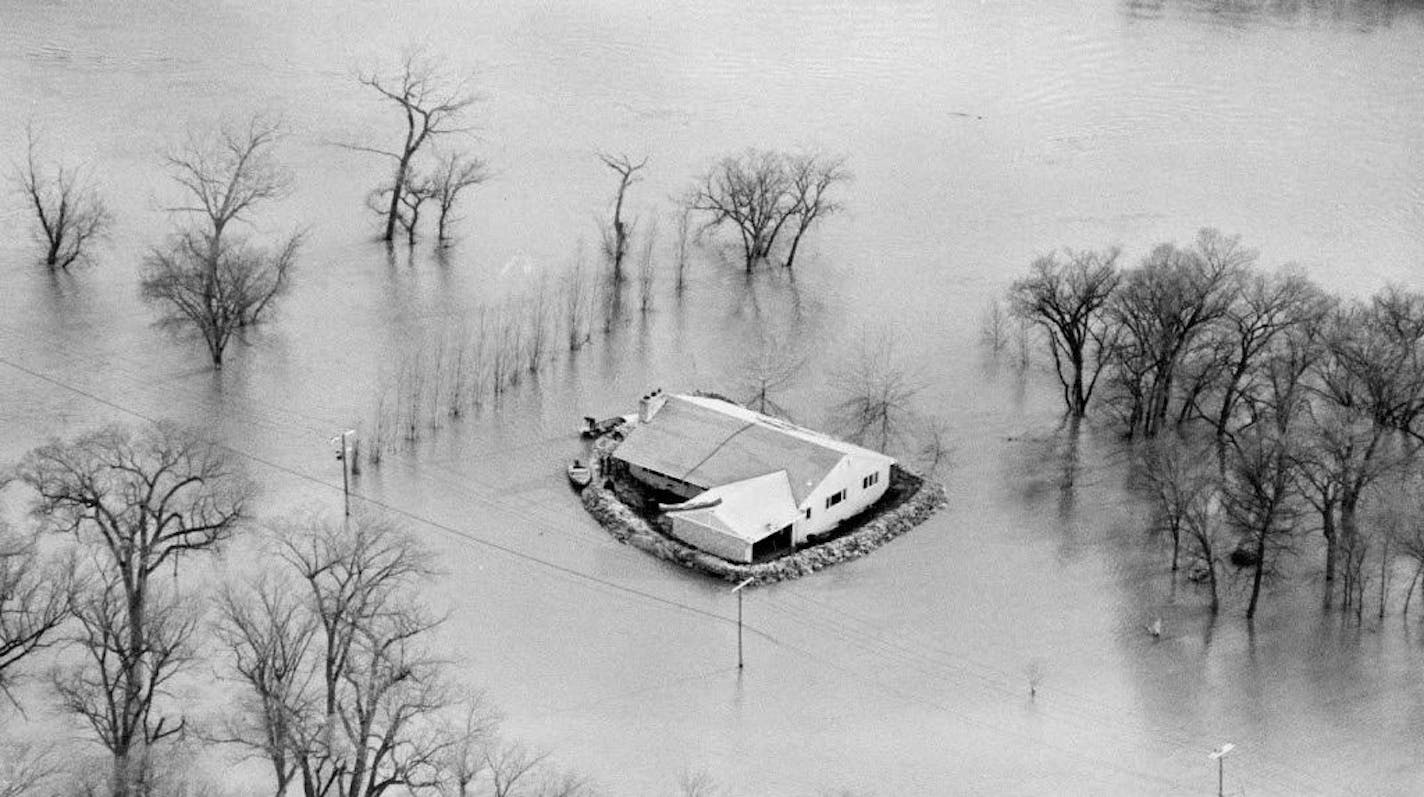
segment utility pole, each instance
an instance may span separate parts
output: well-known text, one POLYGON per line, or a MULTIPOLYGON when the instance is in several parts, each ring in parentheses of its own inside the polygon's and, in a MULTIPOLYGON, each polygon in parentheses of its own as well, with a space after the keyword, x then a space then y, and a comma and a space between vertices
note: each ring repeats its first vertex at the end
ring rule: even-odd
POLYGON ((341 461, 344 510, 344 516, 349 517, 351 513, 350 506, 349 471, 348 460, 350 449, 348 442, 348 437, 355 434, 355 430, 348 429, 343 431, 336 437, 332 438, 331 443, 339 446, 336 456, 337 461, 341 461))
POLYGON ((1224 758, 1234 749, 1234 745, 1230 743, 1224 743, 1221 748, 1209 754, 1209 758, 1216 760, 1218 764, 1218 797, 1224 797, 1224 758))
POLYGON ((750 577, 745 580, 733 588, 731 591, 737 595, 737 638, 738 670, 744 669, 743 646, 743 597, 742 590, 754 581, 756 577, 750 577))

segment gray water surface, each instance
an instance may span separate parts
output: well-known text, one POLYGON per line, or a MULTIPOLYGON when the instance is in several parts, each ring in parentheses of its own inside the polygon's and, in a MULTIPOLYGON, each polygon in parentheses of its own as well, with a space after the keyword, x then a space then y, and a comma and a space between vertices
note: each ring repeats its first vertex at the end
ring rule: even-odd
POLYGON ((31 118, 57 148, 94 166, 120 222, 94 268, 52 278, 32 263, 22 209, 10 199, 0 212, 0 458, 103 421, 167 416, 205 427, 245 456, 264 487, 264 514, 340 505, 340 473, 326 441, 366 416, 396 362, 467 323, 474 310, 593 251, 612 183, 595 150, 649 154, 648 180, 633 189, 632 209, 671 241, 673 198, 716 157, 750 146, 845 153, 855 174, 842 215, 826 220, 792 276, 768 272, 747 280, 712 247, 699 248, 680 299, 662 271, 655 304, 572 357, 563 351, 504 399, 359 476, 356 493, 401 514, 439 553, 447 574, 427 597, 451 613, 442 635, 462 680, 486 688, 514 733, 617 794, 670 794, 681 772, 706 768, 733 794, 1212 794, 1216 783, 1209 751, 1231 740, 1227 790, 1234 794, 1414 794, 1424 790, 1424 674, 1417 628, 1395 616, 1357 628, 1318 610, 1317 563, 1301 560, 1296 578, 1272 585, 1253 629, 1243 622, 1238 592, 1213 623, 1200 593, 1171 583, 1108 430, 1089 430, 1077 446, 1060 430, 1052 377, 993 363, 976 344, 979 314, 1042 251, 1121 243, 1133 259, 1161 240, 1187 241, 1202 225, 1242 234, 1267 267, 1296 262, 1332 291, 1363 296, 1390 281, 1424 289, 1424 12, 1409 2, 874 3, 562 4, 194 2, 66 3, 21 1, 0 9, 0 153, 17 158, 31 118), (644 389, 729 389, 743 354, 764 333, 802 341, 809 364, 782 401, 807 424, 825 423, 833 374, 857 342, 889 331, 923 383, 921 406, 947 422, 955 447, 946 512, 864 560, 747 596, 747 669, 735 670, 735 605, 726 588, 616 544, 587 517, 560 478, 579 416, 625 411, 644 389), (263 109, 283 115, 296 192, 258 219, 258 235, 309 228, 297 285, 272 325, 232 351, 221 375, 207 369, 200 344, 158 331, 135 289, 140 259, 171 227, 160 154, 194 129, 263 109), (388 63, 413 40, 480 75, 477 149, 498 172, 469 202, 462 243, 441 263, 425 245, 387 257, 361 204, 385 165, 330 142, 391 140, 393 118, 352 79, 362 64, 388 63), (1160 614, 1169 631, 1155 644, 1140 627, 1160 614), (1037 663, 1044 678, 1031 702, 1026 671, 1037 663))

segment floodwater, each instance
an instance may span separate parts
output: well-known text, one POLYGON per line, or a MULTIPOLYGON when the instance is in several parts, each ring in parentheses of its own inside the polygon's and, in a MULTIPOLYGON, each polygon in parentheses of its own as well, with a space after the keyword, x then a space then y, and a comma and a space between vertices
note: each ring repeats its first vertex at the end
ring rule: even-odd
POLYGON ((661 271, 654 304, 575 355, 560 352, 502 401, 361 473, 356 494, 400 514, 438 551, 448 575, 427 596, 451 615, 441 639, 459 675, 504 709, 507 729, 615 794, 668 795, 682 772, 707 769, 730 794, 1212 794, 1217 773, 1206 753, 1229 740, 1228 794, 1413 794, 1424 790, 1424 666, 1418 628, 1395 615, 1355 627, 1317 609, 1317 562, 1302 556, 1293 579, 1272 585, 1254 628, 1243 623, 1239 589, 1213 624, 1194 588, 1172 586, 1108 433, 1090 429, 1076 446, 1060 433, 1050 378, 993 363, 976 344, 979 313, 1041 251, 1121 243, 1131 257, 1208 225, 1243 234, 1268 266, 1297 262, 1332 290, 1362 296, 1390 281, 1424 289, 1424 11, 1408 2, 790 3, 655 4, 136 1, 105 4, 10 1, 0 11, 0 153, 19 158, 26 119, 57 149, 92 163, 120 220, 96 267, 52 279, 30 261, 22 210, 9 198, 0 214, 0 460, 101 421, 169 417, 204 426, 245 457, 264 488, 263 515, 340 506, 340 475, 327 440, 366 415, 396 361, 465 323, 488 298, 592 251, 612 183, 595 150, 649 155, 648 179, 633 189, 632 208, 670 240, 672 198, 715 157, 750 146, 846 153, 856 178, 790 278, 767 272, 747 281, 708 248, 698 249, 681 299, 661 271), (862 561, 747 595, 747 669, 736 671, 735 602, 725 585, 694 576, 615 543, 586 516, 561 480, 561 462, 579 452, 572 430, 580 415, 627 411, 642 390, 734 387, 741 356, 762 333, 800 341, 809 364, 781 401, 813 426, 836 399, 828 378, 861 340, 891 333, 922 381, 921 408, 945 420, 955 447, 947 511, 862 561), (199 344, 155 329, 134 288, 141 255, 168 230, 172 194, 159 157, 191 128, 258 110, 280 113, 291 132, 282 154, 295 171, 295 193, 258 219, 259 234, 308 229, 300 274, 276 321, 210 373, 199 344), (414 41, 477 73, 484 96, 472 145, 498 172, 469 202, 463 240, 442 263, 423 245, 386 256, 361 205, 385 165, 329 142, 391 140, 393 119, 352 78, 358 66, 387 62, 414 41), (1141 629, 1155 615, 1167 630, 1155 643, 1141 629), (1028 697, 1029 671, 1041 672, 1036 700, 1028 697))

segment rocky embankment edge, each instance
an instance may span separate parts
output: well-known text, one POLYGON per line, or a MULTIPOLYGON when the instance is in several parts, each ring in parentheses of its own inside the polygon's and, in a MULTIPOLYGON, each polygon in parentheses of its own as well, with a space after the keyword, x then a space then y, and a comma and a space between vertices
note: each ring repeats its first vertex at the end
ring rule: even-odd
POLYGON ((622 500, 618 492, 634 489, 613 481, 613 490, 605 487, 606 477, 600 466, 619 441, 612 434, 594 441, 591 466, 594 470, 592 483, 581 491, 581 500, 588 512, 615 538, 653 555, 731 582, 740 582, 750 578, 754 584, 768 584, 809 575, 829 566, 861 557, 913 529, 948 502, 943 486, 897 466, 892 467, 889 494, 897 497, 874 507, 848 531, 825 541, 765 562, 748 564, 732 562, 704 552, 666 534, 622 500))

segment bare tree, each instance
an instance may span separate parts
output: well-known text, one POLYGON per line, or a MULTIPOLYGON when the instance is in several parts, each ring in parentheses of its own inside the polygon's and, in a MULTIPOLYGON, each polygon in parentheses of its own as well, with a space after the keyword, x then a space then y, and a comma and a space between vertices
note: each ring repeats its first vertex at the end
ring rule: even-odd
POLYGON ((56 642, 58 629, 71 614, 75 569, 74 559, 43 562, 37 550, 37 540, 11 532, 0 520, 0 693, 13 701, 10 689, 21 661, 31 654, 56 642))
POLYGON ((419 224, 421 210, 426 202, 435 196, 435 187, 429 178, 418 176, 408 179, 404 190, 399 194, 400 211, 396 216, 406 234, 408 247, 414 245, 419 224))
POLYGON ((992 352, 997 355, 1007 346, 1009 334, 1008 321, 1001 302, 996 297, 987 302, 986 308, 980 320, 980 342, 992 352))
POLYGON ((691 210, 685 206, 679 210, 677 215, 676 232, 675 291, 680 297, 685 289, 685 274, 689 251, 689 237, 691 233, 691 210))
POLYGON ((51 269, 67 270, 72 264, 88 259, 90 244, 104 235, 113 219, 101 197, 91 175, 81 169, 60 163, 48 170, 38 162, 38 144, 33 128, 27 125, 26 130, 26 164, 15 169, 14 181, 18 191, 23 194, 33 214, 38 238, 45 248, 45 264, 51 269))
POLYGON ((277 529, 283 560, 292 568, 304 594, 301 610, 316 626, 306 663, 315 681, 316 694, 293 722, 298 775, 304 794, 375 797, 396 786, 415 790, 436 787, 442 778, 441 760, 451 741, 436 728, 435 718, 451 703, 437 663, 424 649, 424 640, 439 622, 413 603, 410 593, 417 581, 431 574, 428 555, 399 527, 379 516, 357 516, 347 525, 318 521, 277 529))
POLYGON ((758 343, 738 365, 738 387, 744 398, 744 406, 764 414, 789 419, 790 415, 772 396, 793 381, 805 367, 806 358, 784 340, 763 336, 758 339, 758 343))
POLYGON ((1413 572, 1406 590, 1402 612, 1406 617, 1414 593, 1424 580, 1424 479, 1416 464, 1407 472, 1401 473, 1374 496, 1373 520, 1382 526, 1398 555, 1411 565, 1413 572))
POLYGON ((790 183, 781 154, 769 151, 749 150, 738 156, 724 158, 697 181, 689 195, 688 208, 709 214, 708 229, 730 224, 740 237, 746 272, 750 273, 755 265, 768 257, 779 232, 791 215, 793 208, 790 192, 790 183))
POLYGON ((1234 558, 1252 570, 1252 585, 1246 613, 1247 620, 1254 618, 1259 602, 1264 576, 1271 571, 1281 551, 1288 549, 1297 529, 1298 511, 1295 498, 1294 456, 1291 447, 1290 434, 1267 424, 1258 424, 1232 436, 1222 496, 1223 511, 1230 524, 1243 538, 1234 558))
POLYGON ((495 736, 500 717, 486 702, 482 694, 477 694, 465 700, 465 708, 458 723, 453 724, 446 730, 452 742, 445 748, 441 763, 443 774, 441 793, 450 797, 471 797, 475 785, 488 768, 486 756, 490 746, 497 743, 495 736))
POLYGON ((643 243, 638 262, 639 308, 641 313, 645 314, 652 309, 653 297, 653 286, 655 273, 654 250, 656 245, 658 229, 656 219, 654 219, 648 230, 643 243))
POLYGON ((870 341, 863 335, 847 366, 832 377, 842 397, 833 410, 840 426, 852 442, 873 447, 883 452, 898 444, 915 418, 914 399, 922 387, 898 359, 893 339, 886 333, 870 341))
POLYGON ((230 655, 231 678, 246 689, 234 712, 226 717, 216 741, 239 745, 266 759, 272 765, 277 797, 283 797, 299 772, 298 724, 310 713, 316 699, 314 671, 308 665, 316 630, 316 620, 303 609, 299 594, 291 580, 269 573, 243 587, 228 586, 219 595, 217 637, 230 655))
POLYGON ((164 715, 159 700, 171 697, 167 685, 195 659, 193 640, 197 619, 160 580, 149 587, 143 597, 141 630, 136 631, 122 573, 110 571, 77 597, 74 613, 81 630, 75 639, 88 661, 55 673, 54 686, 64 709, 83 719, 114 758, 110 784, 113 795, 146 795, 153 792, 163 758, 153 750, 159 743, 176 738, 185 728, 187 720, 164 715))
POLYGON ((1162 436, 1152 442, 1147 451, 1145 472, 1157 514, 1157 528, 1169 535, 1172 546, 1171 571, 1177 573, 1183 548, 1190 559, 1189 576, 1193 581, 1205 581, 1209 587, 1212 613, 1216 613, 1220 607, 1219 568, 1226 553, 1221 512, 1221 477, 1210 448, 1172 436, 1162 436))
POLYGON ((178 232, 168 244, 153 251, 147 258, 141 280, 142 296, 165 310, 159 322, 174 327, 195 327, 205 341, 214 367, 220 370, 227 345, 240 329, 258 323, 288 286, 302 237, 295 233, 273 247, 260 246, 231 231, 233 224, 247 221, 258 205, 287 195, 290 176, 276 161, 273 150, 282 133, 279 124, 255 115, 244 127, 224 126, 209 140, 193 137, 168 159, 175 180, 184 191, 186 203, 171 209, 192 216, 197 223, 178 232))
POLYGON ((532 752, 521 743, 500 743, 487 747, 485 758, 485 766, 490 778, 491 797, 515 797, 522 783, 534 778, 548 754, 532 752))
POLYGON ((628 243, 631 237, 631 224, 624 221, 622 213, 627 190, 640 179, 636 174, 647 166, 647 157, 635 164, 626 154, 613 155, 598 153, 599 159, 618 176, 619 182, 614 201, 613 216, 608 226, 602 230, 604 251, 613 268, 613 277, 616 282, 621 282, 623 278, 622 265, 628 249, 628 243))
POLYGON ((813 224, 825 216, 840 211, 842 206, 828 195, 838 185, 849 181, 852 175, 845 169, 845 157, 830 157, 814 154, 803 154, 789 157, 786 161, 791 202, 790 210, 795 224, 784 267, 789 269, 793 267, 800 243, 813 224))
POLYGON ((114 795, 141 793, 148 774, 149 747, 179 731, 183 723, 156 710, 167 680, 186 664, 194 618, 180 609, 174 590, 160 591, 153 576, 166 564, 176 569, 179 555, 216 550, 233 533, 244 514, 252 489, 220 449, 173 425, 161 423, 136 431, 113 426, 66 442, 54 441, 27 454, 16 469, 18 479, 39 494, 34 512, 48 530, 67 533, 92 550, 99 575, 79 598, 75 612, 83 629, 78 641, 91 661, 58 681, 66 707, 85 718, 113 758, 114 795))
MULTIPOLYGON (((1376 295, 1368 305, 1358 304, 1337 310, 1324 333, 1326 352, 1315 372, 1310 424, 1304 427, 1301 472, 1309 500, 1320 513, 1326 540, 1326 600, 1337 572, 1337 555, 1344 553, 1347 564, 1359 561, 1361 546, 1358 512, 1361 499, 1369 485, 1412 459, 1421 433, 1416 427, 1424 401, 1424 296, 1390 288, 1376 295)), ((1356 591, 1346 582, 1344 592, 1347 599, 1356 591)), ((1353 582, 1355 572, 1345 570, 1347 582, 1353 582)))
POLYGON ((468 78, 456 78, 436 60, 418 48, 405 53, 397 67, 387 72, 377 71, 359 73, 357 78, 360 84, 377 93, 382 101, 391 104, 405 123, 401 143, 393 149, 350 143, 341 144, 344 148, 380 155, 393 161, 394 169, 388 188, 389 196, 384 213, 384 230, 380 240, 392 242, 399 224, 406 193, 412 187, 415 156, 431 141, 449 135, 468 132, 473 128, 462 123, 462 118, 479 97, 470 89, 468 78))
POLYGON ((578 350, 591 339, 591 317, 593 310, 592 305, 595 299, 595 286, 591 285, 585 269, 583 250, 580 249, 563 281, 563 297, 565 314, 564 325, 569 351, 578 350))
POLYGON ((467 189, 485 183, 489 178, 488 168, 482 159, 458 153, 447 153, 439 159, 429 179, 433 197, 438 211, 437 220, 437 241, 440 246, 447 246, 450 239, 448 229, 450 223, 457 221, 454 212, 457 202, 467 189))
POLYGON ((1010 290, 1011 311, 1017 316, 1040 327, 1046 334, 1058 378, 1062 387, 1065 410, 1073 417, 1082 418, 1112 347, 1112 329, 1107 320, 1107 307, 1122 277, 1116 263, 1120 252, 1114 248, 1098 252, 1067 252, 1063 261, 1053 254, 1038 258, 1032 265, 1032 276, 1014 283, 1010 290))

